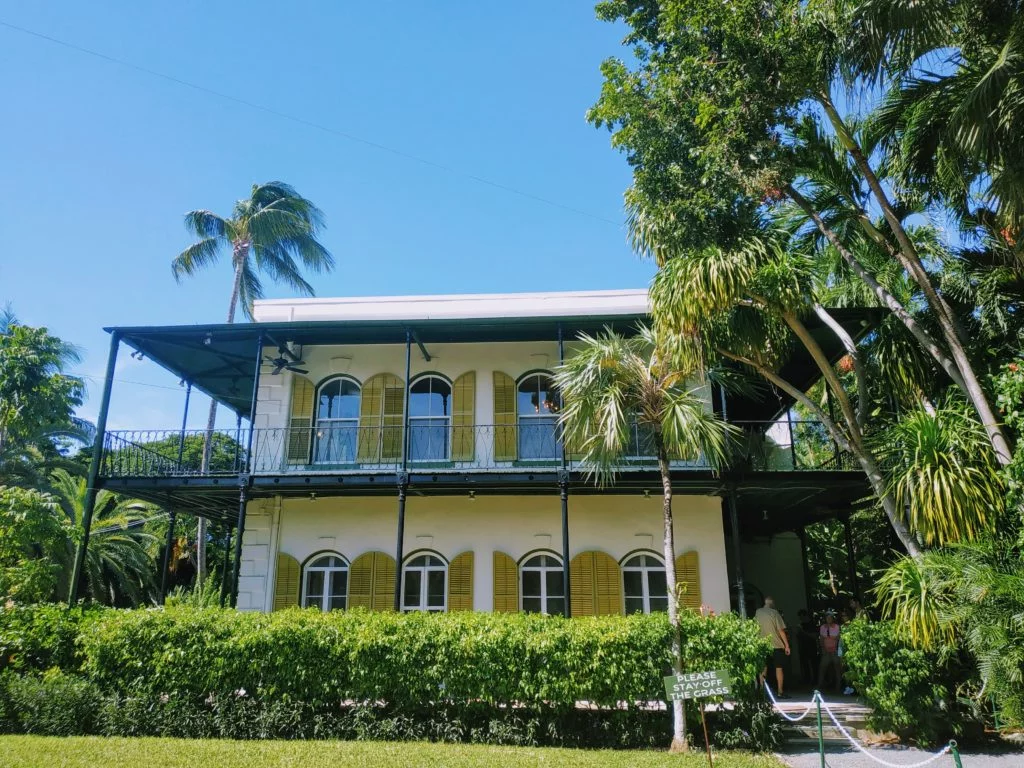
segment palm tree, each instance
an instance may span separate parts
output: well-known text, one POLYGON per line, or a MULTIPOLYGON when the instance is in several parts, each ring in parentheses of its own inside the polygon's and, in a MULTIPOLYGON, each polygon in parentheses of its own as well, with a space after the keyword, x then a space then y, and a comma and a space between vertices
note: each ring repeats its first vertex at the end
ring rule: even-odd
MULTIPOLYGON (((668 616, 673 629, 672 652, 674 668, 681 672, 678 594, 676 589, 674 529, 672 498, 671 458, 703 459, 713 466, 724 460, 730 427, 715 416, 697 390, 690 387, 695 372, 676 369, 662 342, 650 328, 641 327, 637 336, 627 338, 608 330, 596 337, 581 334, 579 350, 556 371, 555 381, 566 402, 560 419, 564 442, 578 452, 599 483, 613 481, 615 469, 622 457, 637 450, 636 441, 649 438, 656 454, 663 490, 664 556, 668 596, 668 616)), ((681 701, 673 704, 673 752, 685 748, 685 725, 681 701)))
MULTIPOLYGON (((264 296, 261 274, 292 287, 303 295, 314 296, 314 288, 301 276, 302 267, 317 273, 330 271, 334 265, 334 258, 316 238, 325 225, 322 211, 287 184, 275 181, 253 185, 250 197, 237 201, 230 217, 225 218, 207 210, 193 210, 185 215, 185 228, 199 239, 172 261, 172 273, 177 281, 217 262, 222 252, 230 248, 233 282, 226 323, 233 323, 239 302, 245 315, 251 321, 253 301, 264 296)), ((198 581, 202 581, 206 574, 206 520, 200 516, 197 533, 198 581)), ((208 470, 211 441, 216 419, 217 404, 214 400, 210 405, 201 470, 204 474, 208 470)))
MULTIPOLYGON (((137 606, 152 599, 155 588, 156 565, 151 553, 156 538, 144 529, 144 523, 163 513, 155 506, 139 500, 126 498, 105 490, 97 492, 90 543, 84 569, 86 582, 85 595, 101 603, 117 606, 137 606)), ((51 477, 52 488, 59 504, 75 526, 81 525, 86 497, 87 482, 84 477, 76 477, 63 470, 57 470, 51 477)), ((69 563, 74 553, 74 543, 69 540, 67 548, 69 563)))

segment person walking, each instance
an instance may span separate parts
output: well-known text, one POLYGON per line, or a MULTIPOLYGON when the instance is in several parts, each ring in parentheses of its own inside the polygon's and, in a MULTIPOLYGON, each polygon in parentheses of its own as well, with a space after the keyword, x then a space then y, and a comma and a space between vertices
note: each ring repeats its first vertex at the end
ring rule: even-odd
POLYGON ((839 653, 839 646, 841 638, 841 628, 836 619, 836 612, 830 608, 825 615, 825 623, 820 626, 818 639, 821 656, 819 664, 818 679, 818 690, 824 690, 824 681, 827 673, 830 669, 834 675, 836 693, 841 690, 842 672, 842 663, 839 653))
POLYGON ((790 698, 784 691, 784 681, 786 660, 790 653, 790 646, 783 617, 775 608, 774 598, 767 595, 764 599, 764 605, 756 611, 754 617, 759 626, 761 636, 768 638, 772 643, 773 649, 761 674, 762 682, 768 678, 769 669, 774 669, 777 695, 779 699, 786 699, 790 698))

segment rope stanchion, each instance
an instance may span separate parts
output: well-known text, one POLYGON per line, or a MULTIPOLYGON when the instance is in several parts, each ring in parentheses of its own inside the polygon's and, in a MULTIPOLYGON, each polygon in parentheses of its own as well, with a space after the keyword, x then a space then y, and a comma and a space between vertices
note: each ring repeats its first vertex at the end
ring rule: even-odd
POLYGON ((807 717, 815 705, 813 697, 804 713, 796 717, 792 717, 782 710, 778 702, 775 698, 767 682, 764 682, 765 691, 775 710, 785 719, 790 722, 798 722, 807 717))
POLYGON ((889 768, 920 768, 938 760, 952 751, 958 768, 962 768, 959 759, 959 755, 956 751, 956 742, 952 741, 941 749, 938 753, 918 762, 909 764, 891 763, 867 751, 848 731, 839 721, 821 696, 819 695, 818 699, 833 723, 840 732, 853 746, 857 750, 873 761, 889 768))

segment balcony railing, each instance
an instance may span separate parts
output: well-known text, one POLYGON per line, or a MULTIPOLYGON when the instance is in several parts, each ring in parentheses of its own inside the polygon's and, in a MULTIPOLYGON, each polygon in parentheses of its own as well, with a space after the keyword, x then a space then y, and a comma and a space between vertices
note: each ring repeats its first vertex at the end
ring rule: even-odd
MULTIPOLYGON (((260 475, 307 474, 392 474, 402 469, 403 425, 357 426, 355 422, 340 421, 313 428, 257 428, 252 435, 252 458, 248 461, 249 430, 217 430, 213 434, 205 470, 202 464, 206 431, 113 431, 106 433, 101 473, 105 477, 187 477, 231 475, 247 471, 260 475)), ((462 426, 429 419, 409 426, 407 467, 410 472, 452 473, 514 471, 535 469, 552 471, 561 467, 561 451, 555 423, 462 426)), ((741 436, 732 442, 730 466, 759 471, 835 470, 852 468, 846 456, 835 448, 820 423, 807 421, 737 422, 741 436)), ((615 469, 620 472, 657 469, 651 437, 642 427, 633 426, 628 448, 615 469)), ((672 459, 674 470, 707 470, 708 465, 702 457, 690 460, 672 459)), ((587 471, 583 457, 569 448, 566 452, 566 463, 569 469, 587 471)))

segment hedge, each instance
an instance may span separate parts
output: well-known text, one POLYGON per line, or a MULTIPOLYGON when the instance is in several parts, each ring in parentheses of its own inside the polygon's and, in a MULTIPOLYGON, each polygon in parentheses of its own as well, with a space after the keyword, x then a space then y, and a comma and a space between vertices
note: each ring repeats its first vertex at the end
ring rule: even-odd
MULTIPOLYGON (((319 735, 310 723, 321 722, 320 735, 373 735, 527 743, 589 743, 624 747, 663 739, 668 727, 665 711, 652 712, 646 703, 664 699, 662 677, 670 671, 669 626, 665 614, 569 619, 532 614, 319 612, 295 609, 268 614, 179 607, 165 609, 68 611, 63 607, 0 609, 0 663, 8 666, 7 680, 36 677, 38 687, 54 684, 37 676, 51 667, 87 682, 112 710, 98 728, 107 732, 174 733, 180 722, 192 722, 186 730, 244 737, 273 734, 319 735), (242 724, 266 722, 252 734, 242 724), (589 715, 579 709, 578 701, 596 708, 589 715)), ((748 746, 775 739, 771 718, 758 710, 756 680, 767 649, 754 624, 731 615, 709 618, 687 613, 682 620, 684 669, 728 669, 736 681, 736 697, 745 703, 736 713, 721 716, 722 739, 748 746)), ((25 731, 24 722, 7 727, 25 731)))

